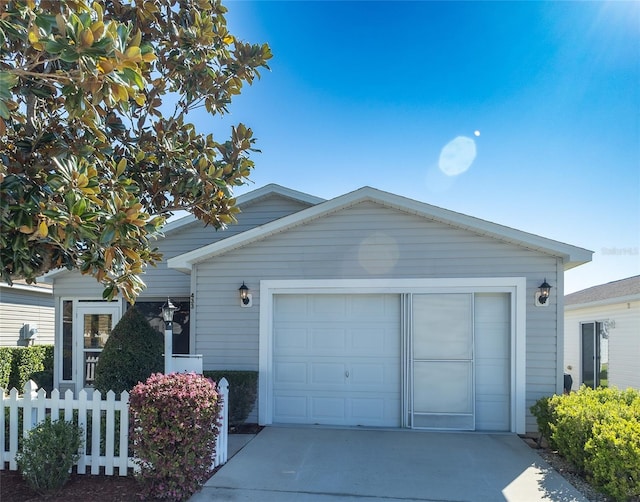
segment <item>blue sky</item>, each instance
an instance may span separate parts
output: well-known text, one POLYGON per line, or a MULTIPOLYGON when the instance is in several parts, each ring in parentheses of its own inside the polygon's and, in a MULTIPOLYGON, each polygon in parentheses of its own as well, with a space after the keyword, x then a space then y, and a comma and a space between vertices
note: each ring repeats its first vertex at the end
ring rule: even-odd
POLYGON ((435 2, 251 1, 227 0, 229 31, 245 41, 270 44, 274 56, 268 73, 234 100, 229 117, 197 119, 198 129, 224 138, 231 123, 243 122, 253 129, 260 149, 250 185, 238 190, 238 194, 273 182, 327 199, 366 185, 596 251, 593 262, 566 273, 566 293, 640 273, 640 2, 435 2))

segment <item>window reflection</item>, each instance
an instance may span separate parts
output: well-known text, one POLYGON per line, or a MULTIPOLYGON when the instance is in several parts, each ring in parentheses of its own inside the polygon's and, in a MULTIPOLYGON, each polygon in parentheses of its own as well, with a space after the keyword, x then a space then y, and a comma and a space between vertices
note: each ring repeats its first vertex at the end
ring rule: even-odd
MULTIPOLYGON (((189 333, 190 311, 190 299, 170 299, 178 309, 174 314, 173 327, 173 354, 189 354, 189 333)), ((162 306, 166 303, 166 299, 163 301, 144 301, 140 300, 136 302, 135 306, 158 332, 164 335, 165 325, 162 316, 162 306)))
POLYGON ((63 311, 62 346, 63 350, 62 361, 62 380, 72 380, 72 375, 73 341, 73 302, 69 300, 65 300, 63 303, 63 311))
POLYGON ((103 349, 108 338, 111 332, 112 326, 112 316, 109 314, 88 314, 84 316, 84 348, 96 348, 103 349))

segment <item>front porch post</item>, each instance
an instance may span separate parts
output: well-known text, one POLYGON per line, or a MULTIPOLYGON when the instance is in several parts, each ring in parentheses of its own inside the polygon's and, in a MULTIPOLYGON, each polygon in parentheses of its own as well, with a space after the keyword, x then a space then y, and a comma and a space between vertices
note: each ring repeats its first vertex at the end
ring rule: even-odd
POLYGON ((162 310, 163 319, 165 323, 164 345, 165 353, 164 365, 165 375, 172 373, 172 347, 173 329, 172 327, 173 317, 177 308, 168 297, 167 302, 163 305, 162 310))

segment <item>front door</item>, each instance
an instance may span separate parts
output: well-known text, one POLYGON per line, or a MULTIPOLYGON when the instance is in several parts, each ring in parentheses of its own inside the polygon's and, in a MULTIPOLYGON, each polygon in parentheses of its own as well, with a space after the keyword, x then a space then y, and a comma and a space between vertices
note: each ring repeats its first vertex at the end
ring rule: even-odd
POLYGON ((118 304, 99 304, 85 305, 79 304, 74 324, 74 338, 76 342, 76 372, 75 381, 79 383, 79 388, 92 388, 95 380, 95 370, 100 355, 113 328, 120 319, 120 308, 118 304))

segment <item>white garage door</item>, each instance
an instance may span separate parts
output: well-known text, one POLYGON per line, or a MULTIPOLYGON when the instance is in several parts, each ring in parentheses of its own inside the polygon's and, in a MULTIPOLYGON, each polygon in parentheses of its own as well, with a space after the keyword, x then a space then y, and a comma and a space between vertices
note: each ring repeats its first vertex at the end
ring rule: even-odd
POLYGON ((400 299, 398 295, 278 295, 274 295, 273 344, 273 423, 285 423, 378 426, 399 427, 401 414, 400 299))

